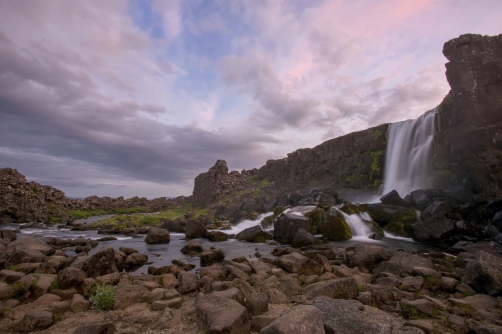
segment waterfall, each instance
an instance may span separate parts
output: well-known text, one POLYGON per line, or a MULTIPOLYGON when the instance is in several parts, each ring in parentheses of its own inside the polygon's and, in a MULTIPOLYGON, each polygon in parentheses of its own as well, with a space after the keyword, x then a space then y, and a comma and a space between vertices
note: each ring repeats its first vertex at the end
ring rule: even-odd
POLYGON ((388 130, 388 137, 383 191, 383 195, 395 189, 402 197, 417 189, 426 187, 427 175, 430 165, 430 157, 434 134, 436 132, 435 127, 437 108, 436 107, 414 120, 408 120, 391 124, 388 130))
POLYGON ((367 223, 365 223, 363 219, 357 214, 348 215, 342 211, 339 211, 343 216, 350 227, 352 231, 352 235, 353 237, 358 236, 364 236, 364 237, 368 236, 371 232, 369 228, 367 223))

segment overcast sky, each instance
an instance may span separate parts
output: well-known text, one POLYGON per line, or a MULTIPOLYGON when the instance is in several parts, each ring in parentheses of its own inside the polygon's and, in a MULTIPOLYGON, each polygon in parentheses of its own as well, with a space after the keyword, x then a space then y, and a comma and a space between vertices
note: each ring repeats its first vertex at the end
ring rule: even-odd
POLYGON ((178 1, 134 0, 128 1, 0 0, 0 167, 16 168, 31 180, 59 188, 69 196, 145 196, 149 198, 192 194, 194 176, 212 167, 217 159, 226 159, 230 169, 251 169, 300 148, 315 146, 328 139, 380 124, 414 118, 439 104, 449 89, 444 73, 443 43, 464 33, 494 35, 502 33, 502 1, 405 0, 364 1, 278 0, 178 1))

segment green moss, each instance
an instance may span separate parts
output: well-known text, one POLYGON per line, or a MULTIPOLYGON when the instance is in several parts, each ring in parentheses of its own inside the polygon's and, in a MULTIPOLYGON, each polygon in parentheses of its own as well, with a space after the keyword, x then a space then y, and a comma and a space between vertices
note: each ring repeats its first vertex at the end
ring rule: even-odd
POLYGON ((424 286, 430 289, 436 289, 440 287, 441 285, 441 279, 442 278, 429 275, 426 275, 424 278, 424 286))
POLYGON ((374 131, 373 136, 379 137, 383 135, 383 133, 379 130, 378 129, 374 131))
POLYGON ((59 217, 53 216, 49 219, 49 221, 55 223, 60 222, 63 220, 59 217))
POLYGON ((55 290, 59 289, 59 281, 60 280, 56 279, 50 284, 49 289, 49 291, 55 290))
POLYGON ((328 221, 323 222, 320 227, 320 232, 324 238, 333 241, 339 241, 348 240, 352 238, 352 230, 343 217, 329 217, 328 221))
POLYGON ((410 305, 402 304, 401 307, 401 311, 403 315, 406 319, 413 319, 426 318, 426 315, 417 309, 417 308, 410 305))
POLYGON ((54 314, 53 319, 53 324, 56 324, 61 321, 61 315, 59 314, 54 314))
POLYGON ((325 214, 324 210, 320 208, 317 208, 309 212, 305 213, 305 216, 311 219, 312 223, 312 229, 311 233, 316 234, 317 234, 321 224, 325 219, 325 214))
POLYGON ((110 214, 124 214, 143 213, 152 212, 152 209, 145 207, 137 207, 133 208, 123 208, 112 210, 104 211, 106 210, 71 210, 66 212, 66 216, 71 219, 84 219, 93 216, 105 215, 110 214))
POLYGON ((6 269, 13 271, 17 271, 18 265, 13 265, 11 266, 10 266, 6 269))
POLYGON ((443 99, 438 108, 439 113, 442 113, 445 109, 448 106, 454 103, 454 98, 453 93, 451 90, 443 99))
POLYGON ((263 192, 263 189, 271 184, 270 183, 267 179, 265 179, 261 181, 259 185, 258 183, 257 189, 253 192, 252 196, 256 197, 260 196, 263 192))
POLYGON ((410 236, 407 230, 409 230, 408 226, 409 225, 404 223, 398 222, 391 222, 386 225, 383 229, 388 232, 395 235, 404 237, 409 238, 410 236))
POLYGON ((358 284, 358 291, 360 292, 364 292, 365 290, 363 285, 362 284, 358 284))

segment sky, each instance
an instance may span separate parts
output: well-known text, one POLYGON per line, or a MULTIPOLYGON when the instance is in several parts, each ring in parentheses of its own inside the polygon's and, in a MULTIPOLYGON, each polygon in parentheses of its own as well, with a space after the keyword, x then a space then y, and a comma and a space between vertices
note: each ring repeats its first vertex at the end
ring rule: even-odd
POLYGON ((381 124, 413 118, 438 105, 449 90, 445 75, 442 47, 445 42, 464 33, 495 35, 502 33, 502 0, 429 0, 412 1, 394 0, 272 0, 268 1, 252 0, 96 0, 0 0, 0 167, 15 168, 30 180, 61 189, 69 196, 144 196, 149 198, 192 194, 194 177, 210 168, 219 159, 226 160, 230 170, 259 168, 270 159, 279 159, 300 148, 314 147, 326 140, 381 124))

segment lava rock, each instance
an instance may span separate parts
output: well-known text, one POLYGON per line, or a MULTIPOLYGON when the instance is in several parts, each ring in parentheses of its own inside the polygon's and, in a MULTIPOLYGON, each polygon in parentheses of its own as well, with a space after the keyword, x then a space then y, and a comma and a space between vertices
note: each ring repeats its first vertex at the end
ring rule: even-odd
POLYGON ((236 235, 236 239, 240 240, 241 241, 246 241, 259 243, 263 243, 267 240, 269 240, 273 239, 273 236, 269 233, 265 231, 263 231, 260 225, 257 225, 243 230, 236 235))
POLYGON ((150 243, 169 243, 170 241, 170 234, 168 230, 166 229, 159 228, 151 226, 145 238, 145 242, 150 243))
POLYGON ((276 220, 274 223, 274 239, 283 242, 291 243, 295 235, 300 228, 302 228, 307 231, 312 231, 312 222, 309 218, 304 216, 291 213, 282 213, 276 220))

